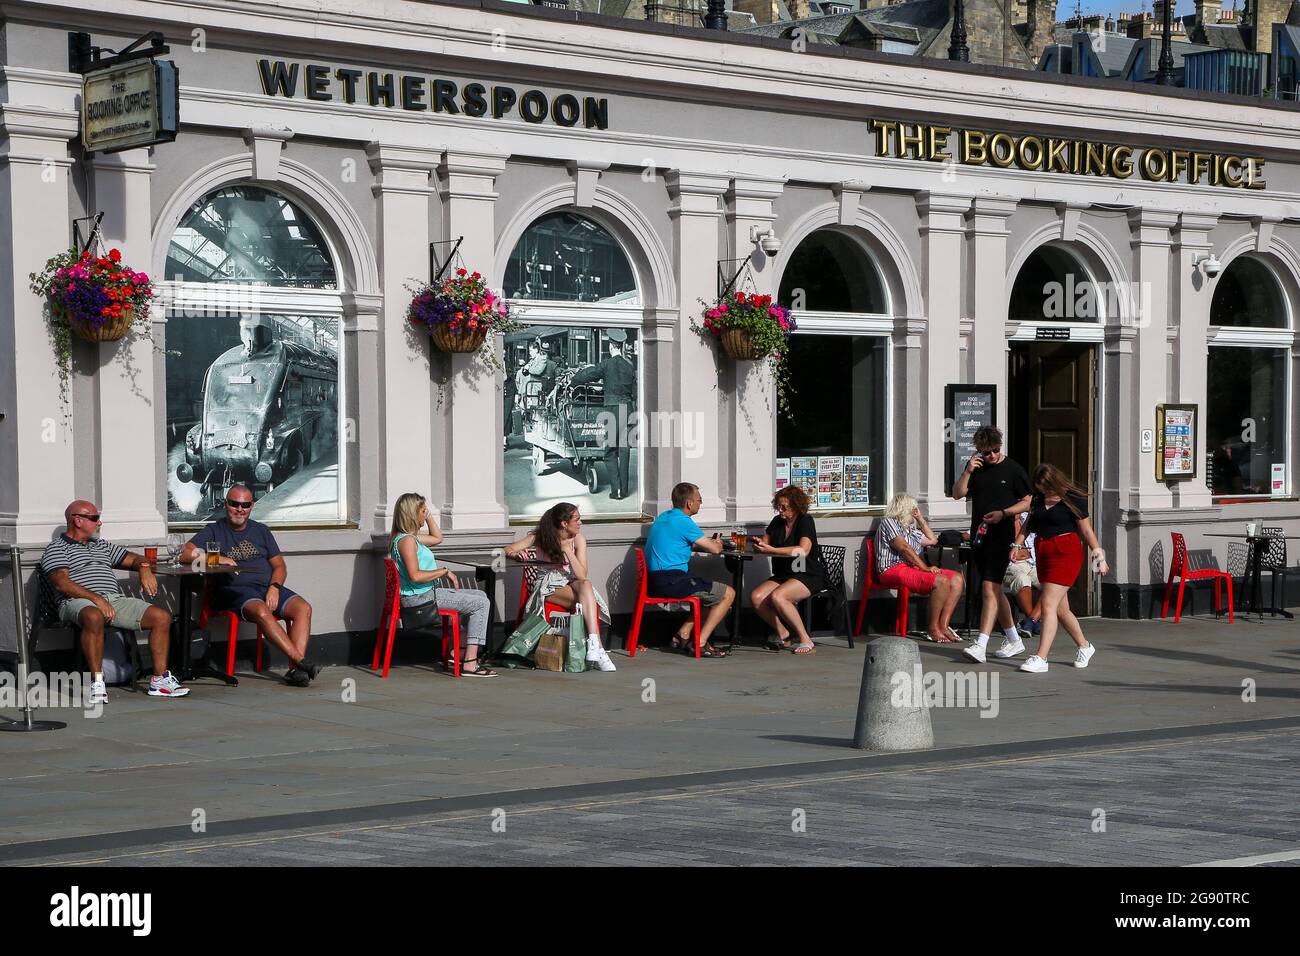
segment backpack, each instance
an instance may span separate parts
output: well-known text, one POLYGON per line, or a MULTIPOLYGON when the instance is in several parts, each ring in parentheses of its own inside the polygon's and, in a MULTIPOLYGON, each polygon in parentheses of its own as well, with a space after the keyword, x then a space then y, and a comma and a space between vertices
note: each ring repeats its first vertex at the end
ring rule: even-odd
POLYGON ((136 638, 134 632, 129 633, 115 628, 106 628, 104 634, 103 658, 102 665, 105 683, 109 685, 122 685, 132 683, 136 673, 133 656, 127 642, 136 638))

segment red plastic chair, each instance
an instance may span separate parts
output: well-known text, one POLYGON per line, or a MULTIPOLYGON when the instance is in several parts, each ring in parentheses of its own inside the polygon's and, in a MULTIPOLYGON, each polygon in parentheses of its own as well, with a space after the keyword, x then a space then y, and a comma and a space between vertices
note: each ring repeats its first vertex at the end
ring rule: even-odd
POLYGON ((1175 612, 1175 624, 1179 623, 1184 594, 1184 589, 1186 581, 1205 580, 1214 580, 1214 605, 1216 617, 1221 613, 1220 592, 1220 582, 1226 582, 1229 624, 1234 622, 1233 580, 1230 573, 1216 568, 1204 569, 1188 569, 1187 564, 1187 551, 1184 537, 1181 533, 1171 532, 1173 555, 1162 608, 1161 619, 1167 616, 1174 578, 1178 577, 1179 581, 1175 612))
MULTIPOLYGON (((534 566, 524 565, 519 606, 516 617, 515 625, 517 629, 522 621, 528 597, 544 569, 534 566)), ((568 609, 557 603, 544 601, 544 616, 549 624, 553 615, 557 613, 565 614, 570 613, 568 609)))
MULTIPOLYGON (((215 625, 219 624, 225 631, 228 641, 226 676, 233 676, 235 672, 236 645, 239 623, 245 623, 236 611, 212 611, 211 606, 211 589, 205 586, 197 625, 201 629, 215 630, 215 625)), ((255 671, 260 673, 262 669, 264 635, 260 626, 255 624, 256 630, 256 646, 255 671)))
POLYGON ((874 542, 871 537, 866 539, 864 549, 864 581, 860 604, 854 631, 855 636, 861 635, 870 592, 877 590, 897 590, 896 627, 896 635, 906 637, 908 622, 908 609, 910 598, 910 589, 903 586, 893 588, 879 583, 876 573, 874 542))
MULTIPOLYGON (((385 570, 385 599, 378 629, 371 670, 378 670, 381 651, 383 648, 383 679, 388 677, 397 624, 400 614, 400 579, 395 561, 387 556, 384 560, 385 570)), ((461 670, 459 612, 452 610, 438 609, 438 616, 443 619, 442 636, 442 655, 445 669, 450 644, 454 678, 459 678, 461 670)))
POLYGON ((630 631, 626 647, 629 657, 635 657, 638 646, 639 633, 644 609, 648 605, 689 604, 693 613, 695 657, 700 659, 702 647, 700 638, 701 626, 701 606, 699 597, 672 598, 651 597, 647 595, 648 575, 643 548, 637 547, 635 551, 637 563, 637 598, 630 631))

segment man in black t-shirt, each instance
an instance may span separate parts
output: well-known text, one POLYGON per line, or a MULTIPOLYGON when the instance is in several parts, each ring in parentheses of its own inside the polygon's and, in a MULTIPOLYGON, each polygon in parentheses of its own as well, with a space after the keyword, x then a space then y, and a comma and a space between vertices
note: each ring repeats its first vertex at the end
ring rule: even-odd
POLYGON ((995 617, 1003 628, 1004 640, 994 655, 1000 658, 1010 658, 1024 651, 1024 645, 1014 623, 1010 604, 1002 587, 1016 530, 1015 515, 1025 512, 1030 506, 1032 491, 1028 476, 1022 466, 1002 454, 1002 432, 995 427, 986 426, 977 430, 973 438, 977 453, 971 457, 951 492, 954 499, 970 498, 972 506, 971 544, 971 566, 980 569, 982 600, 980 631, 976 642, 964 649, 965 656, 980 663, 985 663, 987 645, 995 617), (983 536, 978 532, 981 525, 988 526, 983 536))
POLYGON ((305 656, 310 634, 312 608, 304 598, 284 586, 287 569, 276 540, 268 527, 250 518, 254 495, 246 485, 238 484, 228 490, 225 503, 226 517, 206 526, 193 537, 182 552, 181 560, 188 563, 203 554, 209 542, 215 542, 221 551, 220 564, 239 567, 239 574, 219 578, 212 597, 213 611, 232 611, 243 620, 258 624, 264 636, 289 658, 291 666, 284 676, 285 683, 306 688, 319 673, 320 665, 309 663, 305 656), (281 623, 288 622, 288 632, 281 623))

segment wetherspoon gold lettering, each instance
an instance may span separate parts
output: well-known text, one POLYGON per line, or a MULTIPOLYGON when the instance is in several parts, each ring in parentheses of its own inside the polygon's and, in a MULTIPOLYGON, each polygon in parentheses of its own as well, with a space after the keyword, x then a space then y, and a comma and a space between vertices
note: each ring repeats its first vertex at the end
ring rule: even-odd
POLYGON ((937 162, 958 162, 971 166, 990 165, 999 168, 1017 167, 1023 170, 1128 179, 1134 175, 1151 182, 1181 182, 1231 188, 1266 189, 1263 173, 1265 162, 1262 158, 1154 147, 1138 149, 1131 146, 1035 135, 1015 136, 1005 132, 986 132, 945 126, 870 119, 877 155, 937 162), (948 149, 955 142, 955 157, 948 149))

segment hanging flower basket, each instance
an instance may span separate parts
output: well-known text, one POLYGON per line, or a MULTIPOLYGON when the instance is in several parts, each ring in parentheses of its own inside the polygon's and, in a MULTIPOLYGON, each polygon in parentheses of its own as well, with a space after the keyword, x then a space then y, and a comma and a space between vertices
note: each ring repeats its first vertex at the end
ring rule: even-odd
POLYGON ((774 302, 771 296, 740 291, 728 294, 712 305, 702 302, 705 307, 701 323, 692 318, 691 328, 706 341, 718 340, 725 354, 733 360, 756 361, 765 360, 775 382, 779 410, 788 412, 788 368, 786 364, 790 335, 797 327, 788 309, 774 302))
POLYGON ((98 324, 85 317, 71 314, 60 304, 51 301, 51 312, 55 319, 66 323, 75 335, 82 340, 92 342, 115 342, 125 337, 135 319, 135 311, 131 308, 125 308, 98 324))
POLYGON ((413 326, 426 329, 435 348, 448 353, 478 353, 486 364, 495 368, 501 368, 488 334, 502 333, 516 329, 509 306, 501 297, 488 288, 480 273, 457 268, 453 277, 412 287, 413 297, 407 311, 407 319, 413 326))

